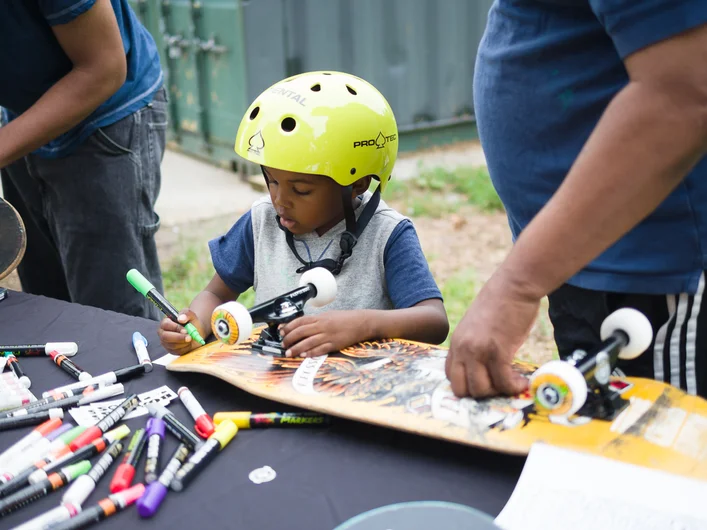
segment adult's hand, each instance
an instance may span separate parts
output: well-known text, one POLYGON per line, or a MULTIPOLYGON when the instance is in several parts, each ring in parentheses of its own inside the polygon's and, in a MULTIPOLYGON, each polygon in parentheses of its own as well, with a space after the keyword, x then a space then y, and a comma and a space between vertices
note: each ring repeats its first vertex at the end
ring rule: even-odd
POLYGON ((479 293, 453 333, 446 363, 446 374, 451 383, 452 390, 457 397, 471 396, 476 398, 487 397, 499 394, 514 395, 527 389, 527 379, 513 369, 512 364, 516 352, 528 336, 539 310, 540 300, 534 296, 523 292, 523 288, 511 279, 503 278, 506 274, 500 268, 479 293))

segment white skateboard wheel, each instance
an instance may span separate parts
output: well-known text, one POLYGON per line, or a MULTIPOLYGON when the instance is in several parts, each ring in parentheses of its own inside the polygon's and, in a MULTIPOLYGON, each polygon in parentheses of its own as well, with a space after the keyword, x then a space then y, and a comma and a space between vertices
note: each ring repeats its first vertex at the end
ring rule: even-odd
POLYGON ((310 284, 314 285, 318 294, 307 302, 314 307, 322 307, 332 302, 336 298, 337 292, 337 286, 335 277, 330 271, 322 267, 318 267, 305 271, 301 276, 299 284, 300 287, 310 284))
POLYGON ((588 389, 586 381, 578 369, 565 361, 553 360, 541 366, 530 378, 530 390, 536 404, 536 411, 541 414, 558 417, 569 417, 578 411, 586 401, 588 389))
POLYGON ((602 340, 607 340, 616 331, 622 331, 628 336, 629 342, 619 353, 619 358, 624 359, 633 359, 641 355, 651 344, 653 337, 653 330, 650 322, 644 314, 635 309, 626 307, 617 310, 610 314, 602 323, 600 330, 600 335, 602 340))
POLYGON ((252 332, 252 318, 246 307, 237 302, 227 302, 216 307, 212 313, 211 322, 211 327, 214 334, 220 341, 226 344, 232 345, 241 343, 249 338, 252 332))

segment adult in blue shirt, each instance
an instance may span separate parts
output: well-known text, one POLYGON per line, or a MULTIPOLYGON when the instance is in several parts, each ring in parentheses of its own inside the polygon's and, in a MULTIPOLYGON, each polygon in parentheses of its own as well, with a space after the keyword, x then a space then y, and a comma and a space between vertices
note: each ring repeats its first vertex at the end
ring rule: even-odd
POLYGON ((25 221, 28 239, 27 251, 18 271, 24 291, 145 317, 159 318, 157 309, 126 287, 125 272, 134 267, 140 270, 161 290, 162 284, 154 237, 160 221, 153 208, 160 188, 160 168, 165 142, 167 114, 163 75, 155 43, 125 0, 7 0, 0 3, 0 105, 3 109, 3 125, 0 129, 0 164, 4 197, 17 208, 25 221))
POLYGON ((601 321, 612 311, 625 305, 641 310, 650 319, 655 333, 652 348, 635 360, 618 365, 625 373, 666 381, 693 394, 707 396, 707 312, 704 293, 707 246, 707 2, 701 0, 495 0, 477 58, 474 95, 480 138, 486 155, 491 178, 505 206, 514 239, 512 250, 475 299, 453 335, 446 369, 455 394, 477 396, 514 393, 527 388, 527 381, 511 369, 512 358, 533 326, 543 297, 547 295, 559 353, 564 357, 574 349, 597 346, 601 321))

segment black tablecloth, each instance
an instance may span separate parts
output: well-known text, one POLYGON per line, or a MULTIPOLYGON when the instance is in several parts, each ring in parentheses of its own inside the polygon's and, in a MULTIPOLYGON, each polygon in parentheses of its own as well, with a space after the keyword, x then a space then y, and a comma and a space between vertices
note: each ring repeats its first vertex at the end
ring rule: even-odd
MULTIPOLYGON (((518 479, 524 460, 337 418, 329 428, 241 430, 211 465, 182 493, 170 492, 154 519, 141 520, 133 506, 99 524, 106 529, 140 527, 201 530, 221 528, 329 530, 357 514, 392 503, 422 500, 448 501, 468 505, 495 517, 506 503, 518 479), (273 481, 257 485, 247 478, 250 472, 268 464, 278 473, 273 481)), ((156 334, 157 322, 12 291, 0 305, 0 344, 39 343, 50 341, 76 341, 80 352, 72 359, 93 376, 137 363, 131 341, 132 333, 137 330, 147 337, 152 360, 164 355, 156 334)), ((144 392, 166 384, 175 391, 182 385, 188 386, 209 413, 239 409, 263 412, 296 410, 246 393, 218 379, 200 374, 171 373, 157 364, 152 372, 126 383, 126 394, 144 392)), ((31 389, 38 398, 43 391, 74 381, 47 357, 19 358, 23 368, 32 381, 31 389)), ((62 494, 60 490, 0 520, 0 528, 10 528, 58 505, 62 494)), ((115 463, 84 506, 90 506, 107 495, 115 463)), ((0 432, 0 451, 28 432, 29 428, 0 432)), ((188 413, 178 400, 168 407, 185 425, 194 425, 188 413)), ((163 444, 162 466, 178 444, 168 433, 163 444)), ((145 426, 148 415, 126 421, 132 430, 145 426)), ((144 455, 134 481, 143 481, 144 455)))

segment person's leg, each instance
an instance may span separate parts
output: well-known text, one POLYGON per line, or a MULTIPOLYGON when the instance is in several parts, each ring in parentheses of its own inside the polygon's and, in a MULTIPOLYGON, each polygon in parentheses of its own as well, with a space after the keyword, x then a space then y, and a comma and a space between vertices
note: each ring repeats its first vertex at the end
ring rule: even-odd
POLYGON ((0 170, 4 198, 13 205, 23 220, 27 238, 27 246, 24 256, 17 269, 23 292, 69 301, 70 297, 59 252, 44 214, 44 202, 41 184, 29 173, 26 159, 23 158, 0 170))
MULTIPOLYGON (((694 372, 696 394, 707 399, 707 296, 703 295, 706 280, 704 272, 700 284, 700 296, 695 299, 694 306, 698 307, 699 311, 695 319, 695 325, 688 330, 686 351, 694 361, 695 374, 694 372), (691 334, 694 328, 695 334, 691 334)), ((692 375, 688 367, 687 374, 692 375)))
POLYGON ((163 156, 167 121, 166 101, 162 90, 153 103, 116 123, 95 132, 70 157, 49 160, 30 156, 30 169, 46 187, 46 215, 63 261, 72 301, 136 316, 158 319, 162 316, 152 304, 132 288, 126 279, 126 273, 133 268, 137 269, 162 292, 162 281, 154 236, 159 226, 159 218, 153 209, 160 187, 160 166, 163 156))
POLYGON ((565 285, 549 296, 549 315, 554 327, 556 344, 561 358, 565 358, 576 349, 590 350, 597 347, 600 342, 600 327, 604 319, 614 311, 623 307, 630 307, 641 311, 650 321, 653 331, 653 339, 648 349, 640 356, 631 360, 619 360, 617 369, 627 376, 647 378, 669 383, 690 393, 707 397, 707 309, 702 310, 707 297, 703 297, 705 282, 703 273, 698 291, 693 295, 684 294, 663 296, 598 292, 565 285))
POLYGON ((651 349, 633 361, 623 361, 627 375, 654 378, 659 381, 664 381, 689 393, 707 397, 707 367, 705 361, 705 354, 707 327, 704 290, 705 286, 705 276, 703 272, 696 294, 690 295, 685 293, 662 296, 649 296, 627 295, 616 300, 616 304, 631 306, 643 311, 652 323, 654 331, 654 339, 651 349))
POLYGON ((577 349, 588 351, 596 347, 601 340, 599 330, 602 322, 610 312, 607 305, 606 293, 579 288, 568 284, 564 284, 548 296, 549 305, 548 312, 554 331, 554 337, 560 358, 564 359, 572 354, 577 349))

